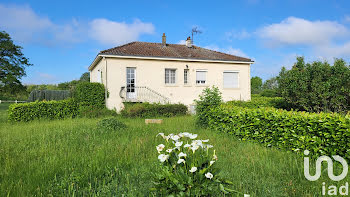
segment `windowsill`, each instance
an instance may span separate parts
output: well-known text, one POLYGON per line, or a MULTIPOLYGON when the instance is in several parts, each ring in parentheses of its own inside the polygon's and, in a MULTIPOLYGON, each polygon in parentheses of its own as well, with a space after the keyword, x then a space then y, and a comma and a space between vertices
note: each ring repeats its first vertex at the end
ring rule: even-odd
POLYGON ((223 90, 240 90, 240 88, 223 88, 223 90))
POLYGON ((209 85, 207 84, 196 84, 196 87, 209 87, 209 85))
POLYGON ((164 84, 165 87, 178 87, 178 85, 176 84, 164 84))
POLYGON ((187 87, 192 87, 192 85, 190 84, 185 84, 182 86, 187 87))

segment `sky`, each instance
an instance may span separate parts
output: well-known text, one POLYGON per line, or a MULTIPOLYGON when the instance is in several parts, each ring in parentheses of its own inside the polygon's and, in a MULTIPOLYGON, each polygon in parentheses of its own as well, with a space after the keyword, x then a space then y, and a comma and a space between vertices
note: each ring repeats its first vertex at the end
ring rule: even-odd
POLYGON ((168 0, 130 1, 87 1, 57 1, 37 0, 33 1, 11 0, 0 0, 0 31, 5 31, 10 34, 15 43, 23 47, 23 53, 33 65, 27 69, 27 76, 22 78, 23 84, 55 84, 80 78, 81 74, 88 71, 88 67, 100 51, 133 41, 156 42, 161 42, 162 33, 166 33, 168 43, 183 44, 185 39, 190 36, 192 27, 198 27, 203 33, 194 36, 194 45, 231 54, 251 58, 256 62, 251 66, 251 75, 260 77, 265 80, 277 75, 283 65, 289 69, 293 64, 297 56, 304 56, 308 62, 319 60, 331 62, 336 58, 342 58, 350 62, 350 0, 276 0, 217 1, 172 1, 168 0))

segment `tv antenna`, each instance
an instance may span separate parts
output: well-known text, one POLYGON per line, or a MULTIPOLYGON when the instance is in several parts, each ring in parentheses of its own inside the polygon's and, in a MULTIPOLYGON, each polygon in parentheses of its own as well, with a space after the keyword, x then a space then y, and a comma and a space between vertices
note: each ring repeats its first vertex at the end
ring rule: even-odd
POLYGON ((194 40, 194 37, 193 39, 194 34, 200 34, 203 32, 197 28, 199 27, 193 27, 191 32, 192 34, 192 44, 194 40))

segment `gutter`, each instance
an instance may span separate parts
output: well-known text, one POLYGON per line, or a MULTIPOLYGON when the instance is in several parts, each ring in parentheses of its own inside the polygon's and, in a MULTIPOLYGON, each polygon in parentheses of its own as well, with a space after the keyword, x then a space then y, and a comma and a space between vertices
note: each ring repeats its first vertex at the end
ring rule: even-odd
POLYGON ((88 69, 91 71, 101 59, 107 57, 112 58, 131 59, 136 59, 155 60, 161 60, 176 61, 195 62, 199 62, 218 63, 223 63, 242 64, 252 64, 255 62, 253 61, 234 61, 218 60, 194 59, 178 58, 164 57, 160 57, 140 56, 130 56, 118 55, 102 54, 98 54, 88 69))

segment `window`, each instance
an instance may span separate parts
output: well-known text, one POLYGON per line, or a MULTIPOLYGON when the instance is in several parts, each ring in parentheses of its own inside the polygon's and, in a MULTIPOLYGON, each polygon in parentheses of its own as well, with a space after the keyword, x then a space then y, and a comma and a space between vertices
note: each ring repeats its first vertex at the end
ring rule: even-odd
POLYGON ((102 83, 102 71, 100 70, 98 70, 97 75, 97 81, 98 83, 102 83))
POLYGON ((176 69, 165 69, 165 84, 175 84, 176 80, 175 81, 176 77, 176 69))
POLYGON ((196 73, 196 84, 206 84, 206 77, 207 71, 205 70, 197 70, 196 73))
POLYGON ((225 71, 223 74, 223 81, 224 85, 223 83, 224 88, 239 88, 239 83, 238 74, 240 74, 236 71, 225 71))
POLYGON ((184 84, 188 84, 188 81, 189 69, 184 69, 184 84))

